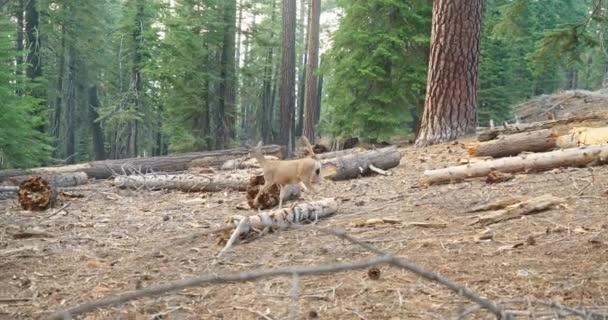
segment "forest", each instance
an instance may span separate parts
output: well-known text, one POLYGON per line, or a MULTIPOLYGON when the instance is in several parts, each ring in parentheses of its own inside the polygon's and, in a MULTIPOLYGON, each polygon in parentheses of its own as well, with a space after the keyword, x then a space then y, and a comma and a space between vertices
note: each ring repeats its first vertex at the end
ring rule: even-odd
POLYGON ((0 0, 0 317, 4 319, 68 320, 321 319, 608 319, 608 225, 606 217, 608 189, 608 2, 597 0, 0 0))
MULTIPOLYGON (((431 3, 427 1, 321 1, 293 1, 294 7, 285 8, 280 0, 81 0, 12 0, 1 3, 2 60, 2 106, 0 122, 0 167, 6 168, 161 155, 171 153, 222 149, 260 141, 285 145, 305 132, 311 142, 321 135, 334 138, 358 137, 373 142, 386 141, 392 135, 416 132, 424 109, 431 30, 431 3), (285 14, 296 22, 292 42, 283 40, 285 14), (286 53, 291 51, 294 67, 286 82, 281 66, 286 53), (290 100, 281 104, 281 86, 292 86, 290 100)), ((603 4, 595 1, 550 0, 532 1, 485 0, 479 55, 477 112, 479 125, 513 120, 512 107, 530 98, 564 89, 601 89, 607 67, 603 4)))

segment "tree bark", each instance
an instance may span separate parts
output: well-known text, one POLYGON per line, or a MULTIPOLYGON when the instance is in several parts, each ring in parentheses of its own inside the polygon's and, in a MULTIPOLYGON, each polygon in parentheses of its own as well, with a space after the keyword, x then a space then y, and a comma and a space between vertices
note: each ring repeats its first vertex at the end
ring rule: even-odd
POLYGON ((26 41, 26 45, 28 52, 26 61, 29 65, 26 73, 28 78, 32 80, 42 76, 42 67, 40 59, 40 40, 39 13, 36 7, 37 0, 27 0, 25 3, 26 41))
POLYGON ((393 146, 385 148, 366 152, 358 153, 330 159, 322 160, 322 168, 321 172, 323 177, 334 181, 350 179, 371 174, 374 171, 369 167, 371 165, 380 169, 385 170, 398 166, 400 162, 401 155, 397 147, 393 146))
MULTIPOLYGON (((272 92, 273 80, 273 65, 274 47, 269 46, 264 68, 264 74, 262 98, 261 133, 262 139, 264 143, 269 143, 272 135, 272 128, 273 96, 272 92)), ((276 0, 272 0, 272 8, 271 21, 274 22, 276 18, 276 0)), ((274 37, 274 31, 271 30, 270 37, 271 41, 274 37)))
POLYGON ((307 20, 305 23, 307 8, 306 1, 304 0, 299 2, 299 27, 300 27, 297 38, 299 43, 303 43, 304 47, 300 54, 300 65, 298 69, 298 80, 297 103, 296 136, 302 136, 303 126, 304 103, 306 74, 307 54, 308 43, 305 38, 305 32, 307 28, 307 20))
POLYGON ((425 105, 420 131, 416 143, 418 147, 452 140, 465 135, 475 133, 477 118, 477 86, 482 10, 482 0, 438 0, 433 2, 433 17, 431 43, 425 105))
MULTIPOLYGON (((136 0, 136 8, 135 23, 132 36, 133 38, 133 56, 131 72, 131 82, 133 93, 132 102, 135 106, 135 110, 136 114, 143 112, 143 104, 142 100, 143 92, 143 84, 141 71, 142 65, 142 46, 143 28, 145 17, 145 0, 136 0)), ((134 157, 138 155, 139 149, 139 120, 131 120, 128 125, 129 129, 129 137, 127 143, 127 157, 134 157)))
MULTIPOLYGON (((0 182, 16 176, 31 175, 50 175, 64 173, 85 172, 89 178, 106 179, 110 177, 114 174, 124 174, 154 172, 168 172, 183 171, 193 166, 213 166, 220 165, 228 160, 243 157, 249 155, 249 150, 245 148, 190 153, 156 157, 120 159, 116 160, 96 161, 85 163, 66 166, 45 167, 35 168, 27 170, 8 170, 0 171, 0 182)), ((266 145, 262 147, 262 152, 267 155, 279 156, 281 152, 281 147, 277 145, 266 145)))
POLYGON ((319 124, 321 109, 323 89, 323 76, 321 73, 318 77, 317 94, 317 101, 316 106, 317 110, 315 112, 315 119, 314 124, 315 126, 319 124))
POLYGON ((308 59, 306 71, 306 90, 303 127, 303 135, 307 137, 310 142, 314 144, 315 142, 314 126, 315 114, 317 110, 317 76, 315 73, 318 67, 319 53, 319 35, 321 4, 321 0, 311 0, 308 29, 308 59))
POLYGON ((77 57, 76 49, 71 46, 68 50, 68 76, 66 104, 66 140, 65 144, 66 147, 64 157, 66 156, 65 163, 72 164, 76 162, 76 107, 77 103, 76 98, 77 86, 77 80, 76 76, 77 70, 77 65, 76 61, 77 57))
MULTIPOLYGON (((23 68, 22 70, 24 59, 23 60, 24 48, 24 30, 25 26, 24 21, 24 7, 25 9, 24 0, 19 0, 15 10, 15 13, 17 21, 16 47, 17 52, 16 65, 17 65, 16 74, 21 77, 23 74, 23 68)), ((16 92, 17 96, 23 96, 23 84, 21 78, 17 85, 16 92)))
POLYGON ((558 135, 554 130, 546 129, 537 131, 527 132, 504 136, 498 139, 482 143, 473 143, 468 146, 468 152, 471 157, 486 157, 488 156, 496 158, 519 155, 522 152, 543 152, 552 150, 557 148, 557 141, 558 135))
POLYGON ((586 166, 594 163, 603 162, 608 158, 608 145, 595 145, 582 148, 573 148, 533 154, 522 156, 502 158, 494 160, 490 160, 471 164, 425 171, 421 179, 421 184, 433 184, 454 182, 458 182, 468 178, 480 177, 487 176, 490 172, 495 171, 506 173, 513 173, 533 170, 536 171, 542 171, 560 167, 575 167, 586 166))
POLYGON ((282 18, 283 24, 282 31, 282 55, 280 89, 280 115, 281 123, 280 130, 281 144, 285 146, 286 150, 286 158, 293 154, 295 143, 294 121, 295 89, 295 49, 296 15, 296 0, 282 0, 282 18))
POLYGON ((106 158, 103 130, 101 126, 100 122, 96 121, 99 116, 97 111, 100 107, 100 104, 97 89, 97 85, 93 85, 88 89, 89 111, 88 109, 92 130, 94 160, 105 160, 106 158))
POLYGON ((115 178, 114 184, 121 188, 137 189, 142 188, 153 190, 164 189, 185 191, 186 192, 215 192, 222 191, 229 189, 240 191, 246 191, 249 183, 250 174, 247 172, 242 172, 234 173, 230 173, 207 175, 206 176, 186 174, 168 175, 163 174, 159 175, 141 175, 119 176, 115 178))
POLYGON ((236 0, 224 0, 223 3, 224 30, 220 64, 221 68, 220 73, 219 98, 219 116, 216 130, 219 134, 216 140, 216 149, 223 149, 231 143, 234 131, 235 95, 235 40, 236 0))
POLYGON ((56 81, 56 93, 55 104, 53 112, 52 128, 51 129, 52 134, 55 139, 55 142, 53 142, 54 149, 53 154, 56 158, 60 156, 60 151, 58 147, 61 133, 61 121, 63 109, 63 87, 64 75, 66 59, 66 49, 65 45, 66 39, 66 31, 65 26, 61 25, 61 46, 59 52, 59 64, 57 67, 58 71, 58 75, 56 81))

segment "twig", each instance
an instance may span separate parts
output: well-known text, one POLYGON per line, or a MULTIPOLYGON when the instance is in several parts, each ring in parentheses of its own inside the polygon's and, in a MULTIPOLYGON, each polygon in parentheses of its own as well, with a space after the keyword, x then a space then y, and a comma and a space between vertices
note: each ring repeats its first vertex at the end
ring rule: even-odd
POLYGON ((54 216, 63 211, 68 207, 70 206, 72 202, 68 202, 60 208, 51 214, 43 218, 47 219, 54 216))
MULTIPOLYGON (((448 288, 460 296, 463 296, 476 303, 484 309, 486 309, 494 314, 499 318, 503 318, 503 312, 499 306, 494 302, 490 300, 481 297, 469 289, 456 283, 451 280, 431 271, 426 270, 411 262, 401 258, 393 257, 389 263, 390 264, 410 271, 426 279, 440 284, 448 288)), ((318 229, 324 232, 335 236, 341 239, 345 240, 362 247, 369 251, 381 256, 387 256, 387 253, 368 244, 352 237, 343 231, 339 231, 326 229, 318 229)))
POLYGON ((249 311, 250 312, 258 315, 263 318, 267 320, 274 320, 274 319, 258 311, 252 309, 241 307, 233 307, 236 309, 249 311))
POLYGON ((291 291, 292 301, 290 311, 290 320, 297 320, 298 316, 298 308, 299 294, 300 296, 299 289, 299 277, 297 273, 294 273, 292 277, 292 293, 291 291))
POLYGON ((7 303, 20 302, 24 302, 29 301, 32 299, 30 298, 0 298, 0 303, 7 303))
POLYGON ((386 256, 368 260, 350 263, 322 265, 314 267, 298 267, 284 268, 272 270, 260 270, 234 273, 206 275, 200 277, 172 282, 166 284, 125 293, 95 301, 78 305, 74 307, 59 311, 49 316, 48 320, 58 320, 62 319, 66 316, 74 316, 97 309, 101 307, 124 303, 128 301, 145 297, 149 297, 156 296, 182 289, 210 284, 214 284, 236 282, 243 282, 279 276, 290 276, 295 273, 301 275, 314 275, 364 269, 374 266, 390 263, 394 258, 390 256, 386 256))

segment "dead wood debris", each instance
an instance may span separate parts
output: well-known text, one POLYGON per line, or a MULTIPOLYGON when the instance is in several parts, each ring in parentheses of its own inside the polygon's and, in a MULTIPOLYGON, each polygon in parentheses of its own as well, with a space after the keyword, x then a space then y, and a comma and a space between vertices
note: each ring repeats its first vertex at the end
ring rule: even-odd
POLYGON ((57 197, 57 191, 45 180, 39 176, 31 176, 19 185, 18 199, 22 209, 32 211, 42 211, 54 205, 57 197))
POLYGON ((547 210, 564 202, 562 199, 549 195, 544 195, 542 196, 523 201, 508 205, 502 209, 496 210, 483 215, 478 216, 476 221, 471 224, 478 224, 482 226, 486 226, 500 222, 509 220, 536 213, 547 210))

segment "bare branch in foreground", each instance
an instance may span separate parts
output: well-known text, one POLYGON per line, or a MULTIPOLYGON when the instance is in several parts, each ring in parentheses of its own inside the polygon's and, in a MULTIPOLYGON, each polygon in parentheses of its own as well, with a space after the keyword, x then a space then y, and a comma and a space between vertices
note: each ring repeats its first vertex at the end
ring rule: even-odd
POLYGON ((304 275, 314 275, 363 269, 378 265, 387 264, 396 258, 389 256, 362 261, 343 264, 332 264, 313 267, 295 267, 283 268, 272 270, 263 270, 240 272, 234 273, 207 275, 195 278, 176 281, 166 284, 126 293, 79 305, 71 308, 56 312, 48 317, 49 320, 60 320, 65 319, 94 310, 101 307, 119 304, 144 297, 149 297, 161 295, 167 293, 192 287, 196 287, 208 284, 213 284, 250 281, 267 278, 281 276, 292 276, 293 274, 304 275))
POLYGON ((317 229, 325 233, 333 235, 341 239, 345 240, 362 247, 369 251, 381 256, 388 256, 393 258, 389 262, 389 264, 412 272, 426 279, 440 284, 448 288, 459 296, 463 296, 476 303, 482 308, 491 312, 499 318, 503 318, 504 314, 502 310, 495 302, 481 297, 470 289, 458 284, 451 280, 431 271, 426 270, 410 261, 401 258, 395 257, 371 245, 350 236, 346 232, 326 229, 317 229))

